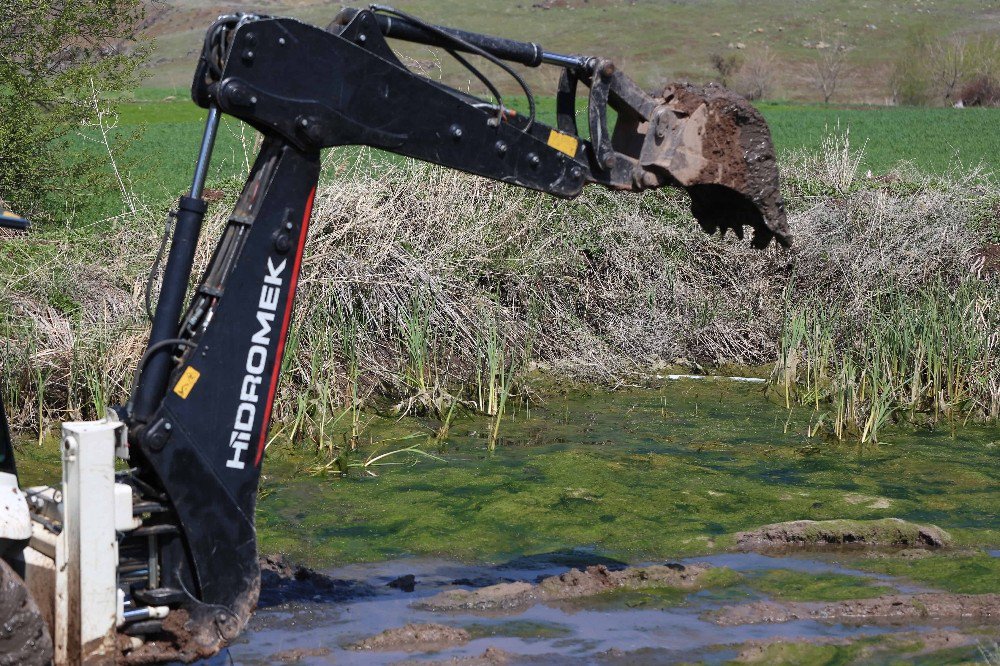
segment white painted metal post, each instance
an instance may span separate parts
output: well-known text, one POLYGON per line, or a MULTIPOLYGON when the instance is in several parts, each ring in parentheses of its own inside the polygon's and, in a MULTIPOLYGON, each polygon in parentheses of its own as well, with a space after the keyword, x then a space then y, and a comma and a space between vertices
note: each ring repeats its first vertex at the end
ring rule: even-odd
POLYGON ((117 585, 118 548, 115 530, 115 488, 114 471, 116 432, 122 424, 105 421, 64 423, 62 432, 63 464, 63 527, 56 550, 57 602, 55 642, 56 664, 92 664, 113 663, 118 600, 117 585))

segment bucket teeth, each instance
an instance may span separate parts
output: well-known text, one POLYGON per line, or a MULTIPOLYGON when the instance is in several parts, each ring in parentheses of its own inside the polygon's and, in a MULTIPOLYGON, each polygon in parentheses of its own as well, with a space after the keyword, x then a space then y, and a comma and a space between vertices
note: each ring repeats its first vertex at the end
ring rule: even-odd
POLYGON ((742 227, 749 224, 754 230, 753 246, 766 247, 772 239, 788 248, 792 240, 787 224, 784 201, 780 192, 778 168, 769 128, 760 113, 742 96, 715 84, 702 87, 676 83, 665 88, 651 117, 639 160, 643 171, 655 173, 688 191, 692 201, 692 213, 706 232, 733 230, 742 237, 742 227))

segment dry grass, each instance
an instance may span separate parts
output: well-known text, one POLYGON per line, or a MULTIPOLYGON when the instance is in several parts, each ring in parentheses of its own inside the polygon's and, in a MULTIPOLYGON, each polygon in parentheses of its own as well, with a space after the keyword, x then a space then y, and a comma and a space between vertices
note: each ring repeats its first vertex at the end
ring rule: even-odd
MULTIPOLYGON (((970 272, 977 249, 996 240, 985 227, 996 204, 996 185, 985 174, 964 172, 933 179, 903 170, 875 180, 858 173, 856 155, 842 138, 829 142, 822 155, 797 155, 784 164, 796 248, 755 252, 745 242, 704 236, 690 218, 682 193, 623 194, 594 189, 571 203, 415 162, 394 163, 372 154, 349 160, 332 153, 325 168, 332 182, 319 191, 276 415, 302 438, 317 438, 334 419, 351 418, 355 435, 363 426, 358 408, 373 401, 441 414, 457 399, 471 406, 500 405, 513 391, 511 378, 528 366, 603 382, 661 364, 764 364, 779 360, 787 319, 804 308, 818 309, 838 321, 878 321, 887 295, 907 298, 940 284, 951 294, 963 284, 978 298, 982 327, 996 321, 998 276, 970 272)), ((14 424, 31 428, 60 419, 94 415, 102 403, 122 400, 145 336, 141 290, 156 247, 160 222, 146 210, 104 223, 104 230, 51 231, 24 239, 5 238, 0 245, 0 377, 14 424)), ((981 402, 1000 387, 997 366, 964 360, 964 371, 981 379, 981 402)), ((197 262, 203 266, 234 194, 212 209, 197 262)), ((856 332, 833 326, 829 344, 838 349, 849 347, 856 332)), ((996 352, 995 329, 986 336, 996 352)))

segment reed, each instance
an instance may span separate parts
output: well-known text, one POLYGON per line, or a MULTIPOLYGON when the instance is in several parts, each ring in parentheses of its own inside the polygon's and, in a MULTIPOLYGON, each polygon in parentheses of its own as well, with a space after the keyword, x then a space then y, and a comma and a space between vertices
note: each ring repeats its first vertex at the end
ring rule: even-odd
MULTIPOLYGON (((837 437, 877 439, 888 424, 901 419, 957 422, 965 418, 1000 418, 998 269, 987 250, 1000 240, 995 224, 997 185, 992 175, 972 167, 932 177, 904 166, 873 178, 858 172, 859 157, 845 138, 829 140, 821 153, 783 156, 783 179, 796 242, 792 251, 754 251, 745 242, 704 235, 691 220, 684 194, 669 190, 632 194, 591 189, 569 202, 414 162, 390 161, 366 151, 326 155, 273 419, 276 436, 338 456, 362 439, 368 410, 416 412, 449 422, 465 408, 491 415, 491 446, 496 446, 504 414, 521 391, 525 369, 611 385, 653 367, 775 364, 773 384, 788 404, 808 404, 837 437)), ((58 419, 95 417, 107 404, 124 402, 147 332, 141 294, 159 237, 161 204, 132 197, 124 215, 95 223, 0 237, 0 391, 16 428, 42 432, 58 419)), ((196 258, 196 271, 208 262, 233 192, 211 208, 196 258)))
POLYGON ((838 316, 841 309, 808 303, 789 313, 781 338, 781 355, 771 381, 780 385, 785 395, 801 404, 809 404, 818 412, 829 404, 833 413, 833 432, 839 439, 855 433, 862 442, 878 439, 880 429, 892 421, 951 422, 971 416, 983 419, 996 419, 996 377, 1000 354, 997 334, 999 291, 968 279, 954 289, 939 282, 910 294, 891 288, 871 301, 866 317, 838 316))

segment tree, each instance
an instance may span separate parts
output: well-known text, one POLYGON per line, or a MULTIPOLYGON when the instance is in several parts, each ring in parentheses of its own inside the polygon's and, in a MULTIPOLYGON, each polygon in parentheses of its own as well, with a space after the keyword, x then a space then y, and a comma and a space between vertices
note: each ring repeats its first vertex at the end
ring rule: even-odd
POLYGON ((951 101, 958 85, 967 77, 969 60, 968 56, 969 48, 964 38, 954 37, 950 39, 936 41, 928 45, 926 62, 939 96, 946 101, 951 101))
POLYGON ((836 90, 838 85, 846 71, 846 57, 847 47, 839 42, 831 46, 817 50, 817 56, 810 68, 810 77, 815 88, 821 93, 824 103, 829 103, 836 90))
POLYGON ((772 92, 776 67, 776 60, 768 46, 762 50, 753 53, 747 60, 739 72, 737 79, 737 91, 751 101, 761 100, 772 92))
POLYGON ((100 163, 71 149, 70 135, 93 114, 94 93, 105 95, 131 89, 138 82, 138 68, 148 54, 148 46, 137 45, 136 32, 145 14, 141 0, 0 0, 0 196, 16 210, 41 220, 53 218, 56 210, 74 205, 100 178, 100 163))

